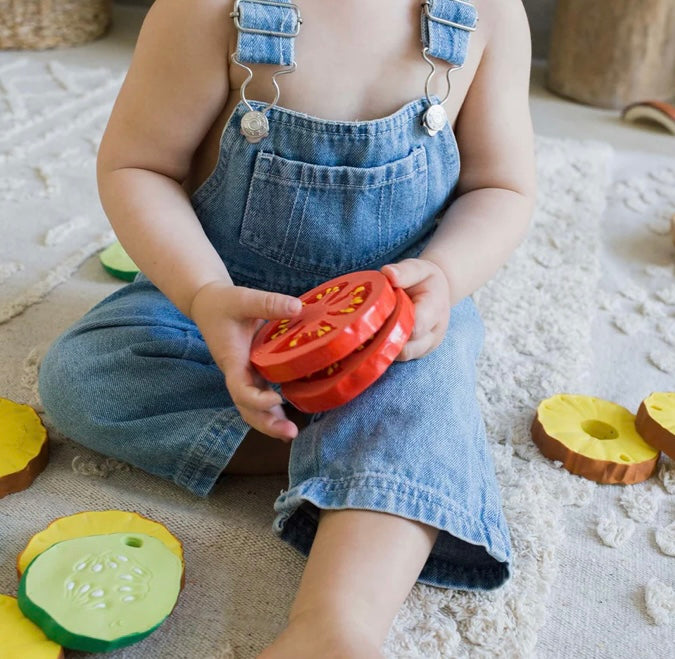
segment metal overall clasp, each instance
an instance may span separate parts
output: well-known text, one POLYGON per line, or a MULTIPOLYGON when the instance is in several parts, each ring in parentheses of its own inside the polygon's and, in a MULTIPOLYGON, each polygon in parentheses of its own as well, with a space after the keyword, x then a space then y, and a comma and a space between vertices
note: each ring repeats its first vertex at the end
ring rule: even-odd
MULTIPOLYGON (((240 126, 240 131, 249 143, 257 143, 269 134, 269 124, 266 114, 268 110, 276 105, 280 96, 280 89, 276 80, 277 76, 290 73, 296 70, 297 66, 294 60, 288 68, 276 70, 271 78, 276 91, 274 100, 260 111, 254 109, 247 100, 245 94, 246 87, 253 77, 253 71, 247 66, 238 60, 236 50, 231 56, 231 61, 246 70, 248 74, 240 89, 241 99, 249 110, 243 115, 240 126)), ((293 38, 299 34, 302 20, 298 6, 288 2, 279 2, 272 0, 254 0, 258 4, 269 5, 292 9, 297 14, 297 24, 294 32, 288 33, 270 30, 243 27, 240 22, 240 10, 239 5, 242 0, 235 0, 233 10, 230 14, 234 21, 235 27, 239 32, 266 35, 264 36, 293 38)))
MULTIPOLYGON (((463 68, 463 64, 449 67, 446 72, 447 92, 439 104, 433 101, 429 93, 429 85, 432 77, 436 71, 436 67, 428 55, 429 47, 425 45, 422 50, 422 56, 432 68, 425 82, 425 93, 429 106, 422 116, 422 125, 430 136, 434 136, 443 129, 448 122, 447 112, 443 106, 449 97, 451 90, 450 73, 463 68)), ((421 6, 425 18, 447 26, 471 32, 476 30, 477 24, 469 26, 441 18, 433 15, 430 10, 432 2, 425 0, 421 6)), ((460 0, 454 0, 462 4, 471 5, 471 3, 460 0)))
POLYGON ((247 100, 245 94, 245 89, 253 76, 252 70, 247 66, 237 60, 235 51, 231 56, 231 61, 243 68, 249 73, 246 79, 242 84, 240 90, 241 98, 249 110, 243 115, 241 120, 240 131, 250 143, 257 143, 269 134, 269 123, 266 114, 268 110, 276 105, 280 96, 280 89, 276 80, 277 76, 293 72, 296 68, 295 60, 289 68, 277 71, 273 74, 272 81, 276 91, 274 100, 260 111, 254 109, 247 100))

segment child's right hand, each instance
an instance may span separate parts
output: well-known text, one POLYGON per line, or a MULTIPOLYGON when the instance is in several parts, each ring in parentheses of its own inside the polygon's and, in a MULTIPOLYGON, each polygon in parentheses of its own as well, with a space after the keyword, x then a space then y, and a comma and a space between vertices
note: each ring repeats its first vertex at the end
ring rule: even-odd
POLYGON ((200 330, 215 362, 224 374, 227 388, 244 421, 263 434, 289 442, 298 434, 298 427, 288 419, 282 407, 282 397, 272 389, 252 365, 249 358, 251 345, 255 333, 266 320, 289 318, 298 314, 303 306, 299 299, 283 294, 262 291, 233 285, 223 280, 212 282, 200 288, 191 303, 190 315, 200 330))

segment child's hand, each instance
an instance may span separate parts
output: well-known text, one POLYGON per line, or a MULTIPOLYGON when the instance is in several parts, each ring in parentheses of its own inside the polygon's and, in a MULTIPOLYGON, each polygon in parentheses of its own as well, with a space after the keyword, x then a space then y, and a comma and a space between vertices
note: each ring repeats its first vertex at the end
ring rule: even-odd
POLYGON ((263 434, 290 442, 298 433, 297 425, 288 420, 281 405, 282 399, 252 366, 249 356, 253 337, 265 320, 289 318, 298 314, 302 308, 301 300, 290 296, 232 285, 225 281, 214 281, 199 289, 192 302, 190 312, 192 318, 199 328, 215 362, 224 373, 227 388, 244 421, 263 434))
POLYGON ((381 271, 389 280, 392 286, 403 288, 410 297, 415 306, 415 324, 410 338, 397 358, 398 361, 406 361, 422 357, 435 349, 443 341, 449 320, 450 294, 448 282, 445 274, 437 264, 420 258, 408 258, 396 264, 382 266, 381 271))

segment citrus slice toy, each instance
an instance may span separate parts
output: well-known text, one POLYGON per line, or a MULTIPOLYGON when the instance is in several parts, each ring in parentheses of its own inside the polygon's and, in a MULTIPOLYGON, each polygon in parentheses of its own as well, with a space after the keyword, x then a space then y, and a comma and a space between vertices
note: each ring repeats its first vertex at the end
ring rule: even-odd
POLYGON ((44 529, 31 537, 23 551, 17 556, 17 570, 19 579, 33 559, 53 545, 59 542, 85 536, 102 535, 114 533, 142 533, 156 538, 161 541, 183 562, 182 543, 163 525, 133 511, 114 510, 86 511, 55 519, 44 529))
POLYGON ((63 659, 64 655, 61 646, 47 638, 42 630, 23 615, 18 605, 16 598, 0 593, 0 656, 4 659, 63 659))
POLYGON ((655 472, 660 452, 647 444, 637 431, 635 425, 635 415, 625 408, 615 403, 590 396, 558 394, 540 402, 531 428, 533 440, 546 458, 562 462, 562 466, 572 473, 599 483, 630 484, 644 481, 655 472))
POLYGON ((667 454, 671 459, 675 459, 675 392, 656 392, 644 399, 639 407, 636 422, 636 428, 647 443, 667 454))
POLYGON ((382 327, 396 305, 396 296, 387 278, 379 271, 367 270, 352 273, 332 279, 300 296, 304 308, 296 317, 269 322, 261 328, 254 338, 251 347, 250 360, 263 377, 272 382, 286 382, 304 377, 329 366, 352 352, 382 327))
POLYGON ((180 590, 182 567, 181 560, 158 539, 141 533, 115 533, 106 535, 88 536, 59 542, 37 556, 26 569, 19 584, 18 603, 23 614, 41 628, 50 639, 67 648, 89 652, 107 652, 140 641, 159 627, 175 607, 180 590))
POLYGON ((128 255, 119 241, 105 248, 100 254, 100 260, 103 267, 108 273, 117 278, 127 281, 133 281, 140 270, 128 255))
POLYGON ((47 432, 38 415, 32 407, 0 397, 0 497, 28 488, 33 481, 44 469, 48 462, 48 439, 47 432))
POLYGON ((296 407, 304 412, 319 412, 339 406, 354 398, 365 390, 383 374, 401 351, 412 331, 414 324, 414 305, 403 289, 397 288, 395 292, 397 301, 396 307, 381 329, 358 348, 341 360, 322 370, 304 378, 284 383, 281 388, 283 395, 296 407))

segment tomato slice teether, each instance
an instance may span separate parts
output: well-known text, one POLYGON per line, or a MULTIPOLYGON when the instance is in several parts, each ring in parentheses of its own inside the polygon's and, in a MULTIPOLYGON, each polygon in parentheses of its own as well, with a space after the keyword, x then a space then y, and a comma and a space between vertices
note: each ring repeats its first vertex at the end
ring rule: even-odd
POLYGON ((370 339, 342 360, 305 378, 284 383, 281 388, 283 394, 295 407, 305 412, 318 412, 336 407, 354 398, 361 393, 382 375, 401 351, 412 331, 414 324, 414 305, 404 290, 399 288, 395 290, 397 301, 397 305, 383 327, 370 339))
POLYGON ((303 306, 301 313, 293 318, 269 322, 261 328, 252 342, 250 360, 264 378, 272 382, 285 382, 307 376, 338 361, 354 350, 381 327, 396 306, 396 296, 386 277, 378 271, 367 270, 352 273, 332 279, 300 296, 303 306))

